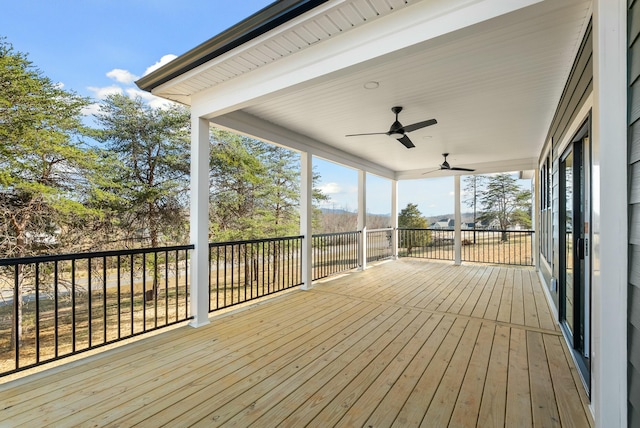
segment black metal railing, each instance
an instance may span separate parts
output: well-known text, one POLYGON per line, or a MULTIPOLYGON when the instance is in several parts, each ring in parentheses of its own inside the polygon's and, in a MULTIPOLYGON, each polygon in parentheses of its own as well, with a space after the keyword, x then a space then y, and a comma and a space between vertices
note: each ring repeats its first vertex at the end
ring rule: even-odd
MULTIPOLYGON (((533 230, 503 230, 463 229, 461 233, 461 253, 462 261, 527 266, 533 265, 533 230)), ((430 228, 430 229, 398 229, 399 251, 399 256, 445 260, 454 260, 455 254, 454 242, 455 238, 455 230, 430 228)))
POLYGON ((302 236, 251 240, 231 242, 213 243, 209 244, 210 275, 209 284, 209 312, 229 307, 297 286, 302 284, 301 258, 302 236))
POLYGON ((379 261, 393 257, 392 238, 394 231, 392 228, 384 228, 386 229, 367 230, 367 262, 379 261))
POLYGON ((4 375, 109 344, 189 319, 189 253, 193 245, 171 247, 4 259, 0 260, 0 375, 4 375))
POLYGON ((313 280, 317 280, 342 272, 353 269, 358 267, 358 259, 360 244, 360 231, 351 231, 347 232, 320 234, 314 234, 312 237, 312 260, 313 272, 312 276, 313 280))
POLYGON ((533 254, 534 234, 534 230, 488 230, 476 229, 466 230, 461 230, 461 242, 462 246, 461 251, 462 261, 527 266, 533 266, 533 254))
POLYGON ((416 229, 402 228, 398 230, 398 257, 404 257, 425 258, 443 260, 454 260, 454 230, 428 229, 416 229))

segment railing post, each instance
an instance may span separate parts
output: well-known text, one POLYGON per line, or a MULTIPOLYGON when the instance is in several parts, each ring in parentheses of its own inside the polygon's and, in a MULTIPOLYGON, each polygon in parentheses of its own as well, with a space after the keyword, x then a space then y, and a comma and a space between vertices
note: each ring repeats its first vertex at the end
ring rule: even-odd
POLYGON ((360 270, 365 270, 367 262, 367 233, 366 210, 366 171, 362 170, 358 170, 358 228, 361 232, 360 241, 359 262, 360 270))
POLYGON ((301 173, 300 216, 300 233, 303 237, 302 241, 301 258, 302 284, 300 289, 307 290, 311 288, 313 276, 312 243, 312 217, 313 209, 312 205, 313 185, 313 155, 309 152, 303 152, 301 155, 301 173))
POLYGON ((391 180, 391 218, 392 238, 391 245, 392 259, 396 260, 398 257, 398 180, 391 180))
POLYGON ((460 180, 460 176, 456 175, 454 179, 454 193, 455 197, 454 206, 454 262, 455 265, 460 265, 462 261, 461 252, 462 241, 461 238, 461 203, 460 180))
POLYGON ((209 221, 209 120, 197 117, 192 117, 191 152, 191 175, 190 234, 191 242, 195 247, 191 254, 191 281, 190 285, 191 313, 193 319, 190 325, 194 327, 198 327, 208 324, 209 302, 209 245, 208 241, 209 221))

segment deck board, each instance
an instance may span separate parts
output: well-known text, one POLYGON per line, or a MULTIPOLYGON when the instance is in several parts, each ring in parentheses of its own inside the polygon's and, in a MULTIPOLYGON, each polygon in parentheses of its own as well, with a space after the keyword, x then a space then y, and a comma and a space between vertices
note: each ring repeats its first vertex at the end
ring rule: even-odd
POLYGON ((0 385, 0 419, 12 426, 177 426, 339 426, 405 427, 410 426, 458 427, 527 426, 593 426, 586 396, 566 346, 553 319, 534 269, 467 264, 453 266, 449 263, 402 259, 319 283, 308 291, 294 291, 227 314, 213 317, 210 325, 196 329, 184 326, 115 348, 96 355, 0 385))

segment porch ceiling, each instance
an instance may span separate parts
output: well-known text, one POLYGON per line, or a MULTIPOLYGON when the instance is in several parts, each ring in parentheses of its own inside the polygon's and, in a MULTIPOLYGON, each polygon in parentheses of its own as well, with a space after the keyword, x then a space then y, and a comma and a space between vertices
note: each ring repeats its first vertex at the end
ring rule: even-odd
MULTIPOLYGON (((335 150, 338 155, 327 157, 339 160, 341 152, 387 171, 397 179, 426 177, 422 174, 437 167, 442 161, 441 153, 449 152, 451 165, 476 168, 478 172, 512 171, 534 168, 590 14, 590 1, 566 0, 547 0, 406 46, 325 74, 304 80, 219 110, 220 118, 211 120, 220 124, 238 123, 224 119, 240 115, 246 121, 256 124, 237 131, 282 143, 259 131, 267 126, 292 135, 291 140, 299 136, 335 150), (386 132, 393 121, 392 106, 404 106, 399 120, 406 125, 435 117, 439 124, 409 133, 416 147, 409 150, 385 135, 346 138, 347 133, 386 132), (379 88, 372 90, 365 89, 364 84, 371 81, 378 82, 379 88)), ((202 69, 181 80, 181 90, 185 91, 187 81, 198 82, 215 98, 216 81, 202 69)), ((410 13, 411 9, 431 0, 405 2, 402 8, 387 10, 385 14, 410 13)), ((156 94, 170 98, 174 85, 166 84, 154 90, 156 94)), ((197 90, 191 94, 173 98, 189 104, 197 90)), ((313 10, 299 19, 309 20, 313 10)), ((321 13, 328 14, 325 4, 321 13)), ((428 177, 440 175, 438 171, 428 177)))

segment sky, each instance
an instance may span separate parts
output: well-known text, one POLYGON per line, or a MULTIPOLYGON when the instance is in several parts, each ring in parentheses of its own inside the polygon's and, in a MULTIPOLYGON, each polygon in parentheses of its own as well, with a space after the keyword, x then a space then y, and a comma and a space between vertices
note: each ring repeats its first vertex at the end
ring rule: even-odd
MULTIPOLYGON (((99 101, 108 94, 117 93, 143 97, 153 106, 160 106, 165 102, 138 89, 134 82, 141 76, 202 43, 270 4, 271 0, 0 0, 0 35, 18 51, 27 54, 30 61, 53 81, 62 84, 64 88, 99 101)), ((424 216, 434 216, 453 213, 453 177, 403 181, 399 182, 398 203, 400 210, 410 203, 416 203, 424 216)), ((357 171, 315 158, 314 163, 321 179, 318 185, 330 198, 325 207, 357 211, 357 171)), ((389 181, 369 174, 367 180, 367 212, 374 214, 387 214, 391 212, 391 185, 389 181)), ((98 109, 94 106, 84 112, 89 116, 98 109)))

